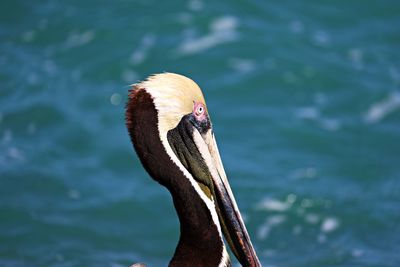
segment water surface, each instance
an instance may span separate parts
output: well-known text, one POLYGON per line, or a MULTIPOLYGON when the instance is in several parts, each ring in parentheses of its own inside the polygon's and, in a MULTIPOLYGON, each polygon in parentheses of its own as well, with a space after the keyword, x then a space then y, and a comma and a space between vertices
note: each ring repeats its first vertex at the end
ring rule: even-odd
POLYGON ((165 266, 173 254, 179 233, 178 223, 169 193, 149 178, 142 168, 131 146, 124 124, 124 107, 129 86, 153 73, 167 71, 181 73, 197 81, 203 89, 214 125, 223 162, 256 249, 264 266, 399 266, 400 222, 400 52, 400 4, 396 1, 219 1, 50 1, 5 1, 0 7, 0 266, 103 266, 122 267, 140 261, 152 266, 165 266))

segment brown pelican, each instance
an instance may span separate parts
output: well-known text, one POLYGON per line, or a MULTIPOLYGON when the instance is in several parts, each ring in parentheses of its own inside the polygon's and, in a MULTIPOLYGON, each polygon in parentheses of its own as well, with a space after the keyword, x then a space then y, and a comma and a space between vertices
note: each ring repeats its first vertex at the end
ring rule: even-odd
POLYGON ((232 266, 223 239, 223 234, 233 253, 243 266, 261 266, 251 242, 227 179, 220 157, 207 107, 201 90, 195 82, 184 76, 171 73, 164 73, 151 76, 144 81, 134 85, 130 91, 126 112, 126 124, 133 144, 142 164, 150 176, 170 191, 180 222, 180 238, 173 257, 170 262, 170 266, 232 266))

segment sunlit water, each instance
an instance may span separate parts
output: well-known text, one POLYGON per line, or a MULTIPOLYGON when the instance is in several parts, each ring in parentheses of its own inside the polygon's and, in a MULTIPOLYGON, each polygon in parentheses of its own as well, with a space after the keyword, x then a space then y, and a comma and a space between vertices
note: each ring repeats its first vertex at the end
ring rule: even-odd
POLYGON ((400 5, 398 1, 248 1, 217 1, 210 3, 199 0, 181 2, 159 1, 5 1, 0 6, 0 266, 125 266, 140 261, 152 266, 165 266, 171 257, 179 236, 178 221, 168 192, 149 178, 140 165, 130 143, 124 124, 124 107, 129 85, 153 73, 168 71, 182 73, 197 81, 205 93, 225 167, 254 244, 264 266, 400 266, 399 246, 400 242, 400 5))

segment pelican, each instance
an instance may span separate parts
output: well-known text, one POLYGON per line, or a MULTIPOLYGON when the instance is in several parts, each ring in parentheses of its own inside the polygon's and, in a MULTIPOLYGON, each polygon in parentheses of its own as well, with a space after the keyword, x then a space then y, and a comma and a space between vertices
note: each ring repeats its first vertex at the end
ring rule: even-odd
POLYGON ((163 73, 151 76, 139 83, 133 85, 129 93, 129 97, 126 109, 126 125, 135 150, 143 166, 151 177, 169 190, 180 222, 180 238, 174 254, 168 266, 232 266, 224 243, 223 236, 242 266, 261 266, 248 234, 227 179, 218 150, 209 113, 201 90, 195 82, 184 76, 172 73, 163 73))

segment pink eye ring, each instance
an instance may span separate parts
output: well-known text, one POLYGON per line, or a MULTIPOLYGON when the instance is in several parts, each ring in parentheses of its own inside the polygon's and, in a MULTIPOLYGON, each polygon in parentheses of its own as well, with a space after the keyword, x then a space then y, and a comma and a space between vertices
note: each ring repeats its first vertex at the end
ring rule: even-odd
POLYGON ((199 106, 196 111, 197 114, 200 115, 204 112, 204 107, 203 106, 199 106))
POLYGON ((193 112, 197 117, 201 117, 205 112, 205 108, 204 104, 200 103, 195 103, 194 105, 194 109, 193 111, 195 112, 193 112))

